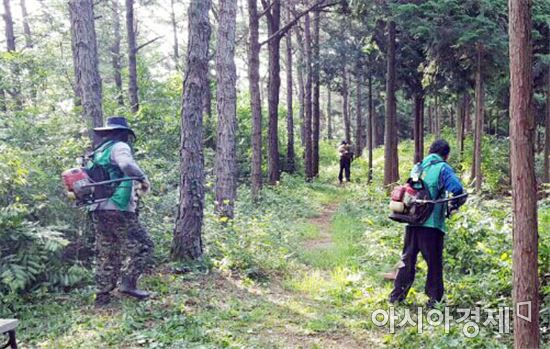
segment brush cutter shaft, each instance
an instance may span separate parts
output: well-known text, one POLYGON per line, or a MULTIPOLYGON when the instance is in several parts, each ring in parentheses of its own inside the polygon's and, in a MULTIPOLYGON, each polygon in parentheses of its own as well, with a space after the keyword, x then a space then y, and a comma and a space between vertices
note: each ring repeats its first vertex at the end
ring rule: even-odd
POLYGON ((467 193, 463 193, 465 194, 462 194, 449 198, 437 200, 415 200, 416 203, 423 204, 436 204, 443 203, 466 197, 470 194, 467 193))
POLYGON ((120 182, 138 180, 142 180, 142 178, 140 177, 126 177, 128 178, 123 178, 110 180, 98 182, 94 182, 89 184, 83 185, 81 188, 95 187, 98 186, 110 184, 120 182))

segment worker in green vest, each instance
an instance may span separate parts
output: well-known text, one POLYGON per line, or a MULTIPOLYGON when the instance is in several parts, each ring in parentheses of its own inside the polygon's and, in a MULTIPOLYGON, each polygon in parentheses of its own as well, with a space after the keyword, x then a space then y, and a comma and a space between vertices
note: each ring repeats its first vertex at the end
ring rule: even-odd
MULTIPOLYGON (((436 303, 441 301, 444 293, 443 272, 443 253, 444 237, 446 230, 445 220, 447 215, 447 203, 434 204, 434 210, 423 225, 407 225, 406 230, 403 252, 396 278, 394 282, 394 288, 389 298, 390 303, 396 303, 404 301, 415 278, 417 256, 420 251, 428 266, 428 271, 425 292, 429 298, 428 307, 433 307, 436 303)), ((432 198, 435 200, 443 198, 447 192, 456 196, 463 193, 463 187, 451 166, 447 163, 450 153, 450 146, 445 140, 437 140, 430 146, 430 154, 421 162, 422 174, 422 179, 428 187, 432 198)), ((451 209, 457 209, 464 203, 466 199, 458 199, 450 202, 451 209)))
POLYGON ((117 286, 119 280, 118 290, 122 293, 138 299, 144 299, 149 297, 150 293, 138 289, 137 284, 139 278, 150 261, 154 246, 152 241, 147 231, 140 223, 136 212, 138 197, 138 191, 147 192, 150 188, 150 183, 142 169, 135 162, 130 145, 135 139, 135 134, 124 117, 110 117, 105 127, 95 128, 95 132, 102 137, 103 142, 94 150, 87 170, 103 173, 101 180, 110 180, 128 177, 138 177, 138 181, 129 180, 117 183, 111 190, 105 199, 90 206, 91 215, 96 234, 97 259, 95 277, 97 289, 95 304, 99 307, 109 304, 111 300, 111 293, 117 286))

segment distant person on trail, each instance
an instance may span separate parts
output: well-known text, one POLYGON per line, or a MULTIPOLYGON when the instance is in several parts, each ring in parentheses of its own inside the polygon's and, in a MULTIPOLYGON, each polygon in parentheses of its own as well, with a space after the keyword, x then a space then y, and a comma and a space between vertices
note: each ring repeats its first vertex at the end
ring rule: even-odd
POLYGON ((137 282, 149 262, 153 251, 154 245, 147 231, 140 223, 136 212, 138 197, 138 187, 140 183, 142 192, 147 192, 150 188, 150 184, 145 174, 134 160, 131 148, 129 144, 135 140, 135 134, 124 117, 110 117, 105 127, 95 128, 94 131, 101 136, 103 141, 93 152, 88 168, 97 167, 104 171, 107 180, 129 177, 140 177, 139 181, 125 181, 118 184, 109 199, 90 206, 91 215, 96 235, 97 260, 95 277, 97 289, 95 304, 99 307, 109 305, 111 298, 111 292, 115 289, 120 278, 119 292, 140 299, 148 298, 150 294, 137 288, 137 282), (127 264, 122 266, 127 257, 127 264))
POLYGON ((346 140, 343 140, 338 148, 338 152, 340 157, 340 169, 338 178, 341 185, 343 183, 344 175, 345 171, 345 177, 347 182, 350 182, 351 172, 351 164, 354 155, 353 151, 352 144, 346 140))
MULTIPOLYGON (((417 256, 420 251, 428 266, 428 271, 425 292, 429 298, 428 307, 433 307, 436 303, 441 301, 444 293, 443 274, 443 248, 446 229, 445 221, 447 213, 447 205, 450 205, 451 211, 458 208, 466 202, 465 197, 448 202, 450 204, 442 203, 435 204, 433 211, 425 223, 420 226, 408 225, 406 229, 403 252, 401 261, 394 284, 394 288, 389 297, 390 304, 404 301, 415 278, 417 256)), ((455 195, 463 194, 463 188, 453 169, 447 162, 450 152, 450 145, 445 140, 437 140, 430 146, 430 153, 423 161, 421 165, 423 169, 422 177, 430 192, 431 196, 434 200, 445 198, 446 191, 455 195)))

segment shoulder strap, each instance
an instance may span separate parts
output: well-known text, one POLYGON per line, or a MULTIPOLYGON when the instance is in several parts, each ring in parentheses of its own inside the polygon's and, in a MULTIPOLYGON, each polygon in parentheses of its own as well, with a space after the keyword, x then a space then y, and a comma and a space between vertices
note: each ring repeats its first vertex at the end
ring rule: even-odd
POLYGON ((420 166, 421 170, 420 175, 421 178, 423 174, 425 169, 427 169, 427 168, 435 165, 441 163, 445 163, 445 161, 441 160, 433 160, 424 167, 420 166))

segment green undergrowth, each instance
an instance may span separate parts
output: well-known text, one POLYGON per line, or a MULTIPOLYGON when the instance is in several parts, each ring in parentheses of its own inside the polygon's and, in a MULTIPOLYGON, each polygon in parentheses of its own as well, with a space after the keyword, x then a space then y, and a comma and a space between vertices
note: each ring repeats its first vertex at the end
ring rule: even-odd
MULTIPOLYGON (((213 200, 211 191, 207 196, 204 236, 206 250, 205 267, 183 275, 171 274, 172 263, 168 259, 177 191, 166 185, 161 196, 148 198, 142 216, 156 243, 156 266, 142 279, 142 286, 156 293, 152 299, 139 303, 119 296, 112 308, 100 311, 93 309, 93 288, 90 284, 56 293, 43 289, 28 294, 13 294, 0 310, 0 317, 18 317, 21 321, 18 335, 24 348, 372 348, 506 348, 512 344, 511 334, 500 335, 497 328, 482 325, 477 336, 468 339, 463 332, 464 325, 452 320, 447 331, 443 326, 430 326, 425 322, 420 334, 416 326, 396 326, 396 333, 389 333, 389 325, 378 327, 372 320, 373 312, 390 310, 387 300, 393 284, 384 281, 382 274, 391 271, 400 258, 404 227, 387 219, 387 192, 381 183, 383 172, 383 149, 376 149, 374 159, 374 183, 366 185, 367 165, 364 159, 355 160, 352 170, 352 182, 340 187, 336 179, 338 168, 334 144, 322 144, 321 174, 313 183, 307 183, 299 176, 284 175, 278 185, 264 188, 260 203, 253 203, 247 188, 240 189, 235 220, 223 224, 211 211, 213 200)), ((497 305, 511 305, 511 211, 509 198, 490 199, 491 195, 471 197, 467 205, 450 220, 445 243, 444 270, 446 293, 445 301, 453 313, 458 308, 494 309, 497 305)), ((542 291, 541 325, 546 344, 548 339, 550 292, 548 276, 550 256, 550 201, 544 200, 539 203, 540 268, 542 291)), ((428 301, 423 291, 427 268, 420 256, 417 277, 406 303, 393 309, 401 319, 407 310, 416 318, 416 309, 428 301)), ((401 177, 405 178, 411 162, 411 143, 403 142, 400 146, 401 177)))

